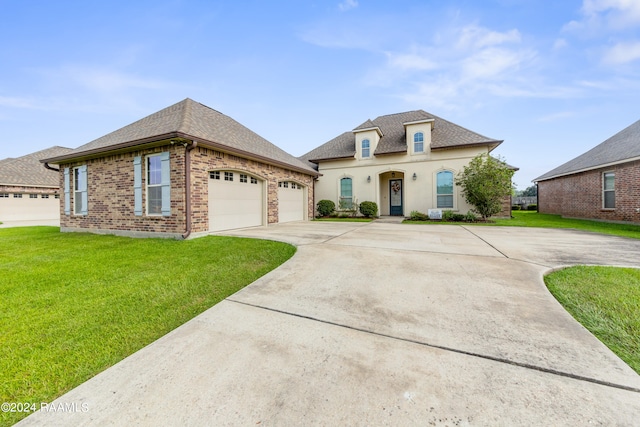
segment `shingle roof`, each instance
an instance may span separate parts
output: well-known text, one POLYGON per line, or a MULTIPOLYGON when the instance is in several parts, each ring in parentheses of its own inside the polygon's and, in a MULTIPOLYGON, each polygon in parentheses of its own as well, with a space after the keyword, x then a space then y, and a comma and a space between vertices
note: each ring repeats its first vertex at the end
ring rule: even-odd
POLYGON ((640 158, 640 119, 634 123, 590 150, 535 179, 536 182, 550 179, 561 176, 623 162, 636 158, 640 158))
POLYGON ((7 158, 0 161, 0 185, 32 186, 39 187, 59 187, 59 173, 52 170, 46 169, 40 160, 50 157, 63 155, 72 151, 72 149, 58 146, 54 146, 47 149, 16 158, 7 158))
MULTIPOLYGON (((354 131, 378 127, 383 134, 373 155, 389 154, 407 151, 405 128, 405 123, 433 120, 434 124, 431 146, 432 150, 452 148, 474 145, 499 145, 502 141, 489 138, 474 132, 422 110, 417 110, 401 113, 381 116, 373 120, 367 120, 361 125, 354 129, 354 131)), ((355 134, 351 132, 346 132, 300 157, 301 160, 313 161, 343 158, 352 158, 355 154, 355 134)))
POLYGON ((182 101, 79 147, 61 158, 49 159, 52 164, 65 160, 134 146, 149 142, 177 137, 193 139, 204 145, 210 144, 218 148, 225 148, 235 153, 261 159, 314 175, 318 173, 307 164, 292 156, 233 119, 207 106, 187 98, 182 101))

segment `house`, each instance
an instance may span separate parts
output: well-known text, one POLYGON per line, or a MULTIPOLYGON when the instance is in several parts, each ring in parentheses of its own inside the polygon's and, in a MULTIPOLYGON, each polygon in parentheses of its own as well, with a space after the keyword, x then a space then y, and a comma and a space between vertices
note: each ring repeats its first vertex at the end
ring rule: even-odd
MULTIPOLYGON (((454 185, 454 178, 474 156, 491 153, 502 141, 486 137, 424 111, 418 110, 396 114, 386 115, 366 121, 351 131, 345 132, 301 157, 315 166, 321 175, 316 182, 315 191, 316 202, 323 199, 331 200, 342 209, 348 209, 354 204, 369 200, 378 204, 380 215, 409 216, 412 211, 426 213, 431 209, 451 210, 464 213, 472 209, 465 201, 458 186, 454 185)), ((510 217, 510 197, 506 194, 503 211, 498 215, 510 217)))
POLYGON ((534 180, 538 186, 538 210, 542 213, 557 214, 567 217, 640 223, 640 120, 633 124, 581 155, 542 175, 534 180))
POLYGON ((61 231, 83 231, 131 236, 147 236, 185 238, 217 231, 307 219, 313 216, 313 180, 319 173, 307 164, 285 152, 228 116, 190 99, 186 99, 64 154, 43 159, 44 164, 58 166, 62 198, 60 202, 61 231))
POLYGON ((40 159, 64 154, 72 150, 69 148, 56 146, 17 158, 7 158, 0 161, 0 221, 23 221, 46 222, 59 219, 59 181, 57 172, 43 168, 40 159))

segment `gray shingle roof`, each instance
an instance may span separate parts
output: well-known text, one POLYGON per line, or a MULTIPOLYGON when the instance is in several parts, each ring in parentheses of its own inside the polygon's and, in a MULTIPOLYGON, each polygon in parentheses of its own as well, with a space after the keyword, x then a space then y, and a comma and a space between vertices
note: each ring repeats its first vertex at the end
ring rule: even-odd
POLYGON ((7 158, 0 161, 0 185, 32 186, 39 187, 59 187, 59 173, 48 169, 40 162, 43 159, 66 154, 72 151, 72 149, 58 146, 54 146, 47 149, 36 152, 17 158, 7 158))
POLYGON ((590 150, 533 180, 536 181, 541 181, 561 176, 601 167, 612 164, 621 163, 634 158, 640 158, 640 119, 634 123, 590 150))
MULTIPOLYGON (((418 110, 401 113, 381 116, 373 120, 367 120, 361 125, 354 129, 354 131, 378 127, 383 134, 373 155, 379 155, 403 152, 407 151, 405 128, 403 124, 426 120, 434 120, 434 129, 432 133, 431 149, 435 150, 474 145, 499 145, 502 141, 489 138, 474 132, 422 110, 418 110)), ((354 157, 356 151, 355 146, 355 134, 351 132, 346 132, 300 157, 302 160, 313 161, 354 157)))
POLYGON ((149 142, 176 137, 182 137, 195 140, 204 145, 210 144, 218 148, 225 148, 234 153, 261 159, 314 175, 318 173, 306 163, 289 154, 231 118, 211 108, 188 98, 182 101, 79 147, 61 158, 49 159, 52 163, 138 145, 149 142))

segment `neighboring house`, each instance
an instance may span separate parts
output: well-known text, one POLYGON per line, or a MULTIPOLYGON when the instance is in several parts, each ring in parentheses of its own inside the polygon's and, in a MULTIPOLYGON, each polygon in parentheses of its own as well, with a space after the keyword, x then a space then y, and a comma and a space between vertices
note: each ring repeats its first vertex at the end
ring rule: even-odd
POLYGON ((583 154, 535 179, 538 186, 538 210, 542 213, 557 214, 568 217, 593 219, 611 221, 640 222, 640 120, 583 154))
MULTIPOLYGON (((370 201, 378 203, 380 215, 409 216, 412 211, 427 213, 429 209, 451 210, 465 213, 473 208, 465 202, 459 187, 454 184, 454 178, 472 158, 480 154, 488 154, 503 141, 486 137, 426 112, 419 110, 382 116, 372 120, 368 120, 350 132, 346 132, 301 157, 301 159, 314 163, 321 175, 316 182, 315 191, 316 202, 323 199, 334 201, 339 208, 348 208, 355 203, 370 201)), ((510 216, 510 196, 506 194, 503 209, 499 216, 510 216)))
POLYGON ((39 161, 44 158, 60 155, 70 152, 69 148, 55 146, 50 148, 16 158, 9 158, 0 160, 0 221, 47 221, 59 219, 59 174, 52 170, 45 169, 39 161))
POLYGON ((312 167, 285 152, 229 117, 189 98, 104 136, 65 154, 48 158, 42 162, 59 165, 59 180, 63 193, 61 203, 61 231, 85 231, 134 236, 156 236, 180 238, 216 231, 307 219, 313 216, 313 180, 318 174, 312 167))

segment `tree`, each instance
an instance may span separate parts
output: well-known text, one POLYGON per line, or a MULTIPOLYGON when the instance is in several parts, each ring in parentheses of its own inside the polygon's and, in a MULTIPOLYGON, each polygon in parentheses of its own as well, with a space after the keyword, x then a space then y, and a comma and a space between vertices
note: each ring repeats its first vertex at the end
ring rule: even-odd
POLYGON ((502 210, 502 205, 504 198, 510 195, 512 190, 512 177, 515 171, 511 168, 500 158, 496 158, 492 157, 487 154, 482 154, 473 158, 470 162, 468 166, 465 166, 455 179, 455 183, 462 188, 462 193, 466 201, 474 207, 473 211, 477 213, 484 219, 496 214, 502 210))
POLYGON ((520 196, 527 197, 533 197, 537 196, 537 186, 535 185, 531 185, 533 186, 528 187, 520 193, 520 196))

